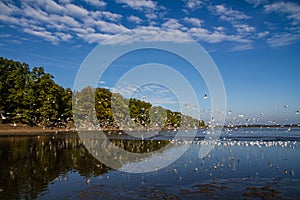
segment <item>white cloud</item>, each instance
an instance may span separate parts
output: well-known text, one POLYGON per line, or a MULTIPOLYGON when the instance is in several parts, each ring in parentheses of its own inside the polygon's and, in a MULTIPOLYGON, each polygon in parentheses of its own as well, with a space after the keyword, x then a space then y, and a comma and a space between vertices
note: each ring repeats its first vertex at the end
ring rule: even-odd
POLYGON ((104 17, 105 18, 112 21, 119 21, 122 17, 122 15, 114 13, 109 12, 107 11, 103 11, 102 14, 104 17))
POLYGON ((242 12, 235 10, 234 10, 231 8, 229 8, 224 5, 217 5, 212 8, 209 9, 213 10, 211 11, 216 13, 214 14, 220 15, 220 19, 226 21, 232 22, 238 20, 248 19, 251 18, 251 17, 247 15, 242 12))
POLYGON ((152 42, 169 41, 182 43, 183 42, 191 41, 190 37, 188 37, 188 34, 181 31, 180 30, 162 29, 158 27, 147 27, 143 26, 135 29, 130 30, 119 35, 114 36, 112 40, 104 41, 103 44, 108 44, 112 45, 119 44, 117 45, 128 44, 134 42, 152 42))
POLYGON ((162 25, 163 28, 174 29, 180 29, 184 26, 183 25, 179 23, 177 19, 171 18, 173 19, 169 19, 164 23, 162 25))
POLYGON ((128 44, 128 43, 141 41, 146 42, 158 42, 163 41, 182 42, 186 42, 191 41, 191 37, 192 38, 198 41, 202 41, 210 43, 217 43, 227 41, 238 43, 251 43, 252 41, 248 39, 244 39, 242 36, 236 35, 228 35, 222 32, 216 31, 212 32, 204 28, 199 28, 201 27, 196 28, 186 29, 184 26, 181 30, 174 27, 180 26, 176 22, 171 19, 168 21, 172 21, 171 25, 162 30, 160 27, 140 27, 129 31, 115 37, 111 40, 103 42, 106 44, 128 44))
POLYGON ((128 29, 122 25, 117 24, 113 23, 111 23, 101 20, 96 20, 87 18, 85 21, 86 24, 95 26, 98 30, 102 32, 115 34, 118 33, 126 31, 128 31, 128 29))
POLYGON ((233 25, 235 27, 238 33, 245 34, 256 32, 254 31, 256 30, 255 27, 249 26, 248 24, 242 23, 244 24, 236 23, 233 25))
POLYGON ((298 40, 300 40, 300 34, 282 33, 275 33, 271 38, 267 39, 267 42, 270 46, 275 47, 285 46, 289 45, 298 40))
POLYGON ((142 21, 139 17, 131 15, 132 16, 127 17, 127 20, 131 22, 133 22, 137 24, 140 24, 142 21))
POLYGON ((162 19, 163 19, 165 14, 166 14, 166 8, 162 6, 157 4, 157 2, 150 0, 116 0, 114 1, 120 4, 124 7, 127 7, 138 11, 143 12, 143 14, 147 19, 148 22, 150 26, 156 25, 157 23, 157 22, 153 20, 162 19))
POLYGON ((180 103, 176 100, 176 97, 172 96, 170 91, 168 89, 154 85, 146 86, 138 87, 140 86, 127 82, 122 82, 117 86, 113 88, 109 88, 111 89, 113 93, 118 93, 125 97, 129 99, 130 98, 142 99, 143 101, 152 103, 153 105, 172 104, 176 104, 180 103))
POLYGON ((179 104, 179 102, 173 97, 150 97, 152 98, 148 98, 143 101, 145 101, 151 103, 153 105, 158 106, 162 106, 166 104, 179 104))
POLYGON ((64 11, 64 7, 56 3, 55 1, 51 0, 46 0, 48 1, 42 0, 27 0, 29 1, 24 1, 21 3, 25 4, 29 4, 29 3, 33 4, 37 4, 41 6, 47 11, 49 11, 53 13, 60 13, 64 11))
MULTIPOLYGON (((43 11, 44 7, 38 8, 33 7, 29 4, 24 4, 23 7, 23 17, 28 18, 30 18, 29 23, 32 24, 43 24, 45 27, 58 29, 61 30, 65 29, 68 30, 70 26, 71 27, 80 27, 80 23, 72 17, 71 17, 73 13, 77 11, 80 11, 76 14, 77 16, 81 16, 85 13, 80 7, 76 7, 75 5, 70 6, 70 4, 66 4, 66 9, 63 10, 62 13, 49 12, 43 11), (79 12, 82 11, 84 12, 82 13, 79 12), (71 15, 71 16, 66 15, 68 14, 71 15)), ((26 26, 23 23, 22 26, 26 26)))
POLYGON ((266 36, 270 34, 270 32, 268 31, 263 31, 265 32, 260 32, 257 34, 257 38, 260 38, 258 39, 263 38, 266 36))
POLYGON ((157 3, 151 0, 116 0, 116 2, 120 4, 124 4, 129 7, 136 10, 142 11, 146 9, 155 10, 157 9, 157 3))
POLYGON ((55 32, 55 35, 59 37, 61 39, 59 40, 65 41, 69 41, 72 37, 73 36, 67 33, 57 32, 55 32))
POLYGON ((5 4, 4 2, 0 2, 0 5, 1 15, 10 15, 14 13, 19 11, 19 9, 15 6, 11 4, 5 4))
POLYGON ((292 20, 292 25, 298 25, 300 22, 300 5, 296 3, 292 2, 275 2, 275 3, 267 5, 264 6, 264 10, 268 13, 274 12, 277 13, 287 15, 287 17, 288 19, 292 20))
POLYGON ((191 28, 188 32, 193 38, 199 41, 204 41, 210 43, 216 43, 224 41, 241 42, 251 42, 251 41, 247 39, 243 39, 241 36, 235 35, 227 35, 222 32, 218 32, 218 31, 211 32, 206 29, 202 28, 191 28))
POLYGON ((19 24, 19 20, 16 18, 12 16, 15 14, 17 14, 21 12, 19 8, 11 4, 5 4, 5 3, 1 1, 0 4, 0 21, 2 21, 6 23, 17 24, 19 24))
POLYGON ((23 43, 19 40, 9 40, 10 43, 16 44, 20 44, 23 43))
POLYGON ((64 16, 57 15, 53 14, 55 15, 50 15, 49 18, 49 24, 52 25, 57 28, 58 27, 65 26, 65 28, 72 27, 79 27, 81 26, 79 22, 73 18, 69 16, 64 15, 64 16), (62 25, 60 26, 54 26, 56 25, 62 25))
POLYGON ((138 87, 127 82, 124 82, 120 83, 117 87, 111 88, 110 88, 113 93, 118 93, 125 97, 125 98, 129 98, 128 99, 132 97, 132 95, 134 92, 138 87))
POLYGON ((203 20, 201 20, 197 18, 192 18, 186 17, 185 16, 184 21, 193 25, 194 26, 198 26, 199 27, 203 24, 203 20))
POLYGON ((268 2, 268 0, 246 0, 246 2, 247 2, 254 5, 254 7, 256 7, 260 5, 264 4, 268 2))
POLYGON ((215 28, 213 29, 219 32, 224 32, 225 31, 225 27, 219 26, 215 27, 212 28, 215 28))
POLYGON ((79 36, 78 37, 91 44, 94 43, 99 43, 103 41, 112 37, 112 36, 108 34, 96 33, 91 33, 83 34, 79 33, 75 35, 79 36))
POLYGON ((71 29, 74 33, 83 34, 91 34, 96 32, 96 30, 90 27, 84 28, 75 28, 77 27, 71 29))
MULTIPOLYGON (((289 2, 277 1, 277 2, 265 5, 263 8, 266 13, 275 13, 281 15, 286 16, 286 19, 290 20, 290 23, 284 25, 281 33, 276 32, 269 38, 266 41, 269 45, 273 47, 277 47, 289 45, 299 40, 300 40, 300 30, 299 26, 300 22, 300 5, 294 2, 289 2)), ((277 29, 281 27, 280 25, 277 29)))
POLYGON ((71 0, 59 0, 59 3, 66 4, 71 3, 73 1, 71 0))
POLYGON ((122 17, 122 15, 114 13, 107 11, 96 11, 94 12, 90 12, 90 15, 95 19, 101 18, 104 19, 111 21, 116 22, 120 21, 122 17))
POLYGON ((150 20, 156 19, 159 17, 153 12, 145 14, 146 18, 150 20))
POLYGON ((66 12, 66 13, 73 16, 82 17, 86 17, 89 13, 86 9, 73 4, 67 4, 66 6, 65 4, 66 12))
POLYGON ((38 26, 34 25, 30 24, 32 25, 28 25, 28 28, 32 30, 39 31, 45 31, 45 28, 38 26))
POLYGON ((13 36, 10 34, 0 34, 0 38, 7 38, 13 36))
POLYGON ((47 22, 49 21, 49 17, 47 13, 39 9, 35 9, 31 7, 26 5, 27 6, 24 6, 23 10, 23 14, 28 17, 33 18, 31 19, 37 20, 41 22, 47 22))
POLYGON ((16 18, 14 17, 1 14, 0 15, 0 21, 1 21, 12 24, 19 24, 20 21, 16 18))
POLYGON ((104 7, 108 4, 107 3, 101 0, 84 0, 85 2, 93 6, 99 7, 102 8, 100 7, 104 7))
POLYGON ((185 3, 186 7, 193 10, 197 9, 201 7, 203 3, 201 0, 185 0, 185 3))
POLYGON ((24 32, 28 33, 32 35, 38 36, 45 39, 46 40, 50 41, 55 44, 57 44, 57 43, 59 39, 50 32, 43 30, 45 31, 41 30, 34 30, 27 28, 26 29, 25 27, 24 32))
MULTIPOLYGON (((215 6, 210 6, 209 8, 211 12, 221 17, 219 19, 223 21, 229 22, 236 31, 238 36, 239 35, 242 36, 246 36, 255 33, 256 29, 255 27, 251 26, 244 22, 243 21, 251 18, 251 17, 242 12, 237 10, 233 10, 233 9, 224 5, 217 5, 215 6)), ((224 31, 223 29, 222 32, 224 31)))
POLYGON ((234 47, 230 48, 230 51, 242 51, 252 49, 254 48, 252 43, 249 43, 245 44, 235 45, 234 47))

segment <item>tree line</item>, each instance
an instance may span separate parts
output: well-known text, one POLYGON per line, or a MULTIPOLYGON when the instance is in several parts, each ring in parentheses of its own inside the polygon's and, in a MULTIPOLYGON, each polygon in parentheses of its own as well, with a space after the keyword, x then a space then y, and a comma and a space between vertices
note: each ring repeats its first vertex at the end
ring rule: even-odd
POLYGON ((204 121, 200 121, 179 112, 172 111, 159 106, 153 106, 151 103, 132 98, 128 99, 124 98, 120 93, 113 93, 109 90, 104 88, 98 88, 86 87, 79 91, 75 91, 73 95, 75 106, 73 109, 73 113, 76 118, 76 123, 80 123, 80 127, 86 128, 90 127, 114 129, 138 129, 142 128, 157 129, 191 128, 203 128, 206 126, 204 121))
POLYGON ((150 103, 131 98, 127 99, 117 93, 113 93, 107 89, 86 87, 79 91, 73 91, 69 88, 65 88, 55 83, 54 78, 51 74, 45 72, 43 67, 34 67, 30 69, 28 64, 15 61, 0 57, 0 107, 2 123, 18 122, 32 126, 43 125, 48 125, 54 122, 61 122, 65 124, 73 122, 73 113, 80 122, 81 118, 82 123, 92 115, 86 108, 92 107, 96 113, 96 118, 93 124, 87 124, 87 126, 96 125, 100 128, 125 128, 148 127, 178 128, 181 127, 187 128, 204 127, 205 123, 188 116, 183 115, 179 112, 175 112, 165 109, 160 106, 152 106, 150 103), (72 96, 78 106, 72 110, 72 96), (94 94, 91 99, 91 94, 94 94))

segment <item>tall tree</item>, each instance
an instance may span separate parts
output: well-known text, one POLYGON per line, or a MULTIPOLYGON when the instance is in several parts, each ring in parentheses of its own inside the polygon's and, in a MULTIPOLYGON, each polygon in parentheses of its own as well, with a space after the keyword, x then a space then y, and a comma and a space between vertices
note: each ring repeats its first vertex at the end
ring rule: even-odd
POLYGON ((29 67, 26 63, 22 63, 0 57, 0 80, 1 78, 0 87, 0 110, 10 115, 12 121, 25 123, 31 125, 35 125, 40 123, 45 124, 51 121, 62 120, 64 121, 72 117, 71 107, 72 101, 72 93, 70 88, 65 89, 55 83, 51 74, 45 72, 43 67, 35 67, 30 71, 29 67))

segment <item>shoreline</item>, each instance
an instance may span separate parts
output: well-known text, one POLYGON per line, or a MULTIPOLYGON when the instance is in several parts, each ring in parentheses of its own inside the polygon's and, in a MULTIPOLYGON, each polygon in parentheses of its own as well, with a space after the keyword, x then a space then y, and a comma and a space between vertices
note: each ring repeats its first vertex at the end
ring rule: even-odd
POLYGON ((69 133, 76 133, 76 131, 63 129, 52 129, 43 130, 42 128, 40 129, 0 129, 0 137, 3 136, 29 136, 50 135, 62 134, 69 133))
POLYGON ((0 124, 0 136, 16 136, 39 135, 48 135, 62 133, 73 132, 77 132, 73 130, 68 128, 54 128, 44 127, 34 126, 32 127, 27 125, 19 124, 16 126, 14 126, 10 124, 0 124))
MULTIPOLYGON (((76 132, 78 131, 73 128, 61 128, 55 127, 51 128, 49 127, 45 127, 33 126, 33 127, 26 125, 21 125, 13 126, 10 124, 0 124, 0 136, 25 136, 46 135, 52 135, 70 133, 78 133, 76 132)), ((236 126, 232 127, 224 126, 223 128, 233 129, 236 128, 300 128, 299 125, 295 126, 288 125, 284 125, 278 126, 279 125, 271 126, 256 125, 248 126, 243 126, 239 125, 241 126, 236 126)), ((113 131, 111 132, 118 131, 128 131, 126 130, 113 129, 107 128, 109 129, 104 129, 101 131, 113 131)), ((147 131, 145 130, 129 130, 132 131, 147 131)), ((88 130, 78 130, 81 131, 87 131, 88 133, 88 130)))

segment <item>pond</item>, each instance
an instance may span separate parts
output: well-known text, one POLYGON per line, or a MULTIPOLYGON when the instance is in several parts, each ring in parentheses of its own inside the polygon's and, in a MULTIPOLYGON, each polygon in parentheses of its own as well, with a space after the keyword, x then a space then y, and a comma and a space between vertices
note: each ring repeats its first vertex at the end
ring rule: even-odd
MULTIPOLYGON (((214 148, 203 158, 199 157, 200 148, 208 144, 203 139, 206 130, 199 130, 195 139, 181 137, 174 140, 174 132, 163 132, 148 138, 138 140, 119 132, 108 132, 108 137, 111 144, 125 151, 145 155, 136 160, 128 160, 124 162, 120 162, 113 168, 102 163, 97 154, 86 144, 87 140, 76 133, 61 133, 48 135, 20 136, 9 136, 1 135, 0 140, 0 199, 242 199, 297 199, 300 195, 300 129, 296 128, 289 129, 285 128, 269 129, 251 128, 247 129, 230 129, 223 131, 220 139, 214 143, 214 148), (151 160, 156 154, 150 152, 156 152, 167 147, 167 151, 173 154, 186 148, 182 155, 168 166, 155 168, 149 172, 135 173, 128 173, 125 169, 143 160, 151 160)), ((114 153, 109 149, 99 154, 114 160, 114 153)), ((98 138, 97 144, 104 138, 98 138)), ((100 142, 102 148, 107 146, 100 142)), ((141 134, 148 135, 149 131, 141 134)))

